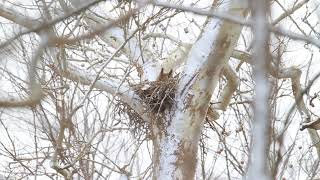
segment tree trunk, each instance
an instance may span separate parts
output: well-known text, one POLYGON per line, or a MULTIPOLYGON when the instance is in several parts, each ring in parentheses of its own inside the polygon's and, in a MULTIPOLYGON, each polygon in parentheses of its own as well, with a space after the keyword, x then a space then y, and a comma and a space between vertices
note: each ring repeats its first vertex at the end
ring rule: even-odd
MULTIPOLYGON (((185 68, 178 83, 176 92, 174 105, 169 109, 165 111, 163 123, 159 126, 153 128, 155 157, 154 158, 154 179, 175 179, 182 180, 194 179, 196 170, 198 145, 199 139, 201 134, 204 121, 212 94, 218 81, 220 72, 222 68, 229 59, 238 39, 243 26, 232 23, 225 20, 208 18, 202 33, 188 55, 186 61, 185 68)), ((222 3, 218 8, 222 11, 227 11, 236 17, 246 17, 248 11, 245 1, 237 0, 222 3)))

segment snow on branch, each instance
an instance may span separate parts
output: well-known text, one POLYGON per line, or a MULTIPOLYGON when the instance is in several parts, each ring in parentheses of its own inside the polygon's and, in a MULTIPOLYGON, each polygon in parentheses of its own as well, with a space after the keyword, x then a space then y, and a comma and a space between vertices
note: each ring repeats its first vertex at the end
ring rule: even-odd
POLYGON ((4 4, 6 3, 2 3, 1 5, 0 3, 0 16, 9 20, 17 24, 27 28, 30 29, 34 28, 35 26, 39 25, 39 21, 36 20, 24 14, 21 14, 21 13, 6 5, 4 4))
MULTIPOLYGON (((123 49, 123 51, 129 60, 136 61, 138 66, 142 70, 141 75, 143 80, 156 81, 161 70, 159 62, 154 59, 157 59, 153 57, 153 52, 146 45, 135 38, 130 38, 123 49), (142 58, 142 50, 143 51, 144 61, 142 58)), ((101 40, 105 42, 111 46, 111 47, 116 48, 120 45, 126 41, 125 36, 126 32, 120 27, 116 24, 113 24, 112 28, 108 28, 109 30, 98 34, 101 40)), ((114 21, 119 22, 124 21, 118 19, 113 21, 113 18, 108 17, 104 19, 98 16, 93 13, 88 12, 84 18, 86 22, 93 31, 96 31, 99 27, 114 21)), ((71 2, 74 7, 78 7, 85 0, 71 0, 71 2)), ((146 26, 149 21, 150 20, 146 20, 145 22, 141 24, 139 28, 134 31, 140 30, 146 26)), ((135 10, 131 11, 130 15, 126 15, 127 17, 131 17, 131 15, 138 11, 142 6, 140 6, 135 10)))
MULTIPOLYGON (((271 62, 268 66, 268 72, 274 77, 278 79, 282 79, 287 78, 291 79, 293 95, 294 95, 296 102, 297 105, 300 113, 306 117, 307 117, 311 116, 307 109, 305 104, 302 99, 299 99, 299 97, 302 92, 302 88, 300 82, 301 70, 296 67, 293 66, 288 68, 281 68, 277 67, 271 62)), ((251 54, 247 52, 238 50, 234 50, 231 56, 254 66, 251 54)))
MULTIPOLYGON (((166 7, 169 8, 176 9, 200 15, 211 17, 224 19, 231 22, 246 26, 253 28, 254 26, 252 19, 247 20, 244 18, 237 17, 232 15, 228 13, 212 10, 204 10, 199 8, 173 4, 172 3, 156 1, 152 1, 152 4, 156 6, 166 7)), ((309 43, 314 45, 318 47, 320 47, 320 41, 315 37, 307 36, 303 35, 287 30, 284 29, 280 27, 274 27, 273 24, 266 27, 269 31, 282 36, 287 37, 292 39, 309 43)), ((279 17, 279 19, 276 19, 275 23, 279 23, 276 21, 280 21, 298 9, 305 4, 307 3, 305 2, 301 2, 284 14, 279 17)))
MULTIPOLYGON (((320 138, 316 131, 312 130, 312 129, 316 129, 317 130, 319 127, 320 122, 318 118, 314 120, 311 119, 311 115, 307 108, 306 107, 305 102, 304 102, 302 97, 306 90, 303 90, 300 83, 301 71, 301 70, 295 67, 281 68, 277 67, 272 63, 269 64, 267 71, 275 78, 280 79, 287 78, 291 79, 292 87, 293 94, 295 99, 295 103, 300 113, 304 119, 301 125, 301 126, 300 130, 304 130, 305 128, 309 128, 308 132, 313 143, 314 143, 317 150, 318 156, 320 156, 320 146, 318 142, 319 142, 320 138)), ((253 64, 253 60, 251 54, 247 52, 238 50, 234 50, 231 57, 235 58, 252 65, 253 64)), ((294 108, 290 108, 289 116, 292 112, 294 108)), ((320 75, 319 73, 313 80, 318 78, 320 75)), ((306 89, 310 88, 312 83, 310 83, 306 89)), ((284 132, 284 131, 280 133, 278 134, 283 134, 284 132)), ((288 119, 287 117, 285 121, 289 120, 288 119)))
MULTIPOLYGON (((142 118, 147 121, 149 120, 148 114, 144 111, 144 107, 141 103, 140 98, 129 85, 123 84, 114 80, 109 79, 107 80, 100 79, 93 83, 93 87, 102 90, 120 98, 124 102, 128 104, 133 109, 138 113, 139 113, 142 118)), ((96 74, 91 73, 86 70, 82 69, 71 64, 68 64, 68 68, 62 71, 59 71, 53 67, 52 68, 57 72, 64 77, 73 81, 78 82, 85 85, 91 85, 93 81, 94 82, 96 78, 96 74)))

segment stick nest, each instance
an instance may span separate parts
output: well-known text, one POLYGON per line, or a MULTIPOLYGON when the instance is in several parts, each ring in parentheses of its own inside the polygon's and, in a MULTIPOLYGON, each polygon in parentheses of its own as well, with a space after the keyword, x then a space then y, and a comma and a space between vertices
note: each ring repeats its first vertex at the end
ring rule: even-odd
MULTIPOLYGON (((145 110, 149 113, 153 113, 156 118, 152 120, 157 122, 153 122, 151 123, 163 124, 163 120, 164 120, 163 116, 166 109, 170 109, 174 103, 175 94, 176 90, 176 85, 178 78, 171 76, 171 72, 167 74, 161 73, 157 81, 149 82, 142 82, 133 86, 134 90, 148 108, 145 110)), ((117 104, 117 108, 118 114, 126 114, 129 119, 129 126, 132 127, 135 136, 144 134, 146 135, 150 135, 149 125, 144 121, 138 113, 137 113, 128 105, 119 101, 117 104)))
POLYGON ((162 114, 165 110, 171 108, 174 102, 174 101, 176 86, 177 79, 172 77, 165 80, 166 81, 160 80, 152 82, 148 82, 139 84, 134 87, 135 91, 143 101, 149 108, 149 110, 158 115, 162 114))

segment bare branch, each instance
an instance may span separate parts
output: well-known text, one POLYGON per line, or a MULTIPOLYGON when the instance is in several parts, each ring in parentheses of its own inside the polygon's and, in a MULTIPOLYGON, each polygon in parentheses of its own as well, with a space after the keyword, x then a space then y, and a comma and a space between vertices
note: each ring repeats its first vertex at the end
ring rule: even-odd
POLYGON ((293 7, 291 9, 287 10, 277 18, 274 21, 273 19, 272 25, 276 25, 277 24, 281 21, 295 12, 295 11, 299 9, 304 5, 310 1, 308 0, 304 0, 300 2, 293 7))
MULTIPOLYGON (((0 44, 0 48, 2 48, 6 46, 12 42, 14 40, 23 35, 34 32, 36 33, 40 33, 41 31, 54 25, 68 18, 78 14, 96 4, 102 1, 103 0, 97 0, 90 2, 88 4, 88 2, 77 9, 66 14, 62 16, 60 16, 48 22, 39 22, 36 26, 32 26, 26 30, 22 31, 16 35, 10 38, 6 41, 0 44)), ((26 24, 28 25, 24 27, 30 26, 27 24, 34 21, 25 21, 28 23, 22 23, 21 21, 25 19, 13 18, 16 15, 18 16, 18 13, 16 12, 11 12, 12 14, 16 14, 11 16, 4 14, 3 14, 6 19, 6 17, 11 18, 8 20, 16 20, 16 23, 20 23, 20 25, 24 25, 26 24)))
POLYGON ((16 11, 13 9, 7 6, 3 3, 1 4, 0 5, 0 16, 9 20, 26 28, 30 29, 34 28, 34 27, 39 25, 40 22, 32 18, 20 13, 21 12, 16 11))
POLYGON ((236 90, 239 84, 239 82, 238 78, 236 74, 230 66, 229 64, 226 64, 222 70, 222 74, 225 78, 226 76, 227 83, 223 89, 222 94, 219 98, 218 103, 216 104, 214 104, 214 108, 217 109, 219 109, 225 111, 229 104, 233 94, 236 90))
POLYGON ((37 83, 36 78, 36 67, 45 47, 47 46, 47 39, 44 37, 42 41, 41 40, 40 45, 38 48, 35 52, 33 57, 29 65, 29 69, 28 69, 30 93, 29 97, 24 100, 11 100, 13 99, 7 100, 0 100, 0 107, 4 107, 8 108, 17 107, 33 106, 39 103, 43 96, 41 88, 39 83, 37 83))
POLYGON ((64 77, 68 79, 72 80, 76 82, 79 82, 85 85, 89 85, 94 84, 93 87, 104 91, 119 97, 121 98, 121 100, 129 105, 137 112, 147 121, 149 121, 149 117, 148 116, 146 111, 145 113, 144 107, 141 103, 140 98, 132 89, 132 88, 127 85, 122 85, 121 87, 117 87, 120 83, 113 80, 102 80, 100 79, 93 83, 97 77, 86 70, 84 70, 71 64, 69 64, 67 69, 66 70, 60 71, 52 67, 56 72, 60 74, 64 77))
MULTIPOLYGON (((189 7, 185 6, 172 4, 164 2, 153 1, 152 5, 153 4, 157 6, 160 6, 169 8, 178 9, 183 11, 190 12, 195 14, 224 19, 234 23, 251 27, 253 27, 253 25, 252 20, 245 20, 245 19, 233 16, 227 13, 212 11, 205 11, 201 9, 193 7, 189 7)), ((292 39, 306 42, 314 45, 318 47, 320 47, 320 41, 315 37, 306 36, 302 35, 286 30, 283 29, 279 27, 275 27, 271 25, 268 25, 267 29, 269 29, 269 31, 282 36, 288 37, 292 39)), ((293 8, 292 13, 295 9, 293 8)))

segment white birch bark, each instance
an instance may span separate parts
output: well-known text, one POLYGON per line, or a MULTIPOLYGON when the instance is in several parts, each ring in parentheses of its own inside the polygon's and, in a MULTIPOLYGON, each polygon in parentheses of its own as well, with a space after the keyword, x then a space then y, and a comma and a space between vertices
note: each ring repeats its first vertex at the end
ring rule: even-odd
MULTIPOLYGON (((155 135, 154 143, 155 151, 155 169, 154 179, 193 179, 195 174, 196 167, 197 147, 205 115, 207 114, 208 105, 222 69, 226 67, 227 77, 230 83, 226 86, 222 99, 228 99, 220 104, 218 108, 224 110, 229 102, 232 93, 235 89, 237 84, 237 80, 232 70, 227 67, 226 63, 229 59, 238 39, 242 26, 219 19, 211 19, 209 18, 201 35, 197 41, 192 47, 190 53, 186 56, 185 52, 189 51, 189 47, 183 47, 174 52, 163 65, 165 73, 173 69, 186 60, 185 68, 181 76, 182 78, 178 85, 175 100, 176 104, 171 109, 166 112, 164 123, 164 130, 154 124, 153 134, 155 135), (178 61, 170 61, 175 57, 178 61)), ((261 119, 256 117, 256 122, 259 122, 254 131, 258 140, 253 141, 260 143, 253 150, 253 159, 260 159, 255 167, 258 173, 248 177, 255 178, 261 175, 261 177, 266 178, 264 172, 266 159, 265 155, 266 143, 264 140, 267 127, 267 111, 262 108, 267 107, 267 100, 268 96, 265 65, 266 59, 265 49, 267 40, 266 24, 258 24, 266 21, 265 17, 261 16, 256 21, 256 32, 262 32, 257 36, 261 42, 260 46, 257 46, 255 59, 263 58, 256 64, 257 100, 255 113, 263 116, 261 119)), ((134 110, 140 114, 144 114, 144 106, 141 104, 140 99, 130 87, 123 86, 119 87, 115 81, 103 80, 99 80, 95 82, 95 75, 86 72, 82 72, 76 67, 69 65, 68 69, 58 73, 71 80, 80 82, 88 86, 94 82, 94 87, 119 96, 121 100, 129 104, 134 110)), ((151 54, 146 56, 151 59, 145 62, 141 60, 141 50, 137 40, 133 39, 129 40, 123 51, 132 61, 136 60, 143 68, 144 75, 143 79, 151 81, 155 80, 158 76, 160 70, 158 62, 153 60, 151 54)), ((227 10, 230 14, 242 17, 246 17, 247 11, 246 2, 239 0, 225 2, 220 8, 223 11, 227 10)), ((111 31, 106 32, 101 38, 114 48, 118 48, 125 40, 123 30, 115 26, 111 31)), ((25 17, 25 19, 19 14, 15 15, 10 13, 12 11, 2 11, 0 15, 16 22, 27 28, 31 28, 39 22, 25 17)), ((286 75, 290 72, 283 72, 283 74, 278 74, 279 78, 293 77, 293 84, 299 84, 299 79, 296 71, 292 70, 293 75, 286 75)), ((95 21, 86 21, 93 27, 107 22, 92 17, 95 21)), ((304 104, 299 104, 300 111, 307 112, 304 104)), ((151 120, 150 116, 143 116, 146 121, 151 120)), ((81 4, 82 0, 73 0, 81 4)), ((68 6, 64 8, 68 11, 68 6)))
POLYGON ((271 56, 269 53, 269 44, 268 46, 269 38, 268 21, 267 16, 269 8, 269 1, 265 0, 251 0, 250 2, 252 15, 254 22, 253 30, 254 34, 254 57, 255 61, 253 70, 254 74, 255 86, 254 118, 253 127, 252 137, 252 141, 251 158, 249 164, 248 179, 253 180, 258 178, 262 180, 266 180, 269 179, 267 172, 267 161, 268 145, 270 124, 269 119, 269 108, 268 104, 269 92, 269 83, 267 77, 267 66, 269 59, 271 56))
MULTIPOLYGON (((221 69, 229 59, 234 48, 238 40, 242 26, 219 19, 213 19, 209 18, 202 33, 191 49, 187 57, 184 71, 181 76, 181 81, 179 82, 173 107, 166 115, 166 129, 159 135, 159 159, 156 160, 160 163, 155 172, 154 179, 194 179, 197 160, 197 148, 204 120, 213 91, 217 83, 221 69)), ((246 17, 247 13, 246 2, 239 0, 224 2, 218 9, 222 10, 226 10, 230 13, 236 16, 246 17)))

